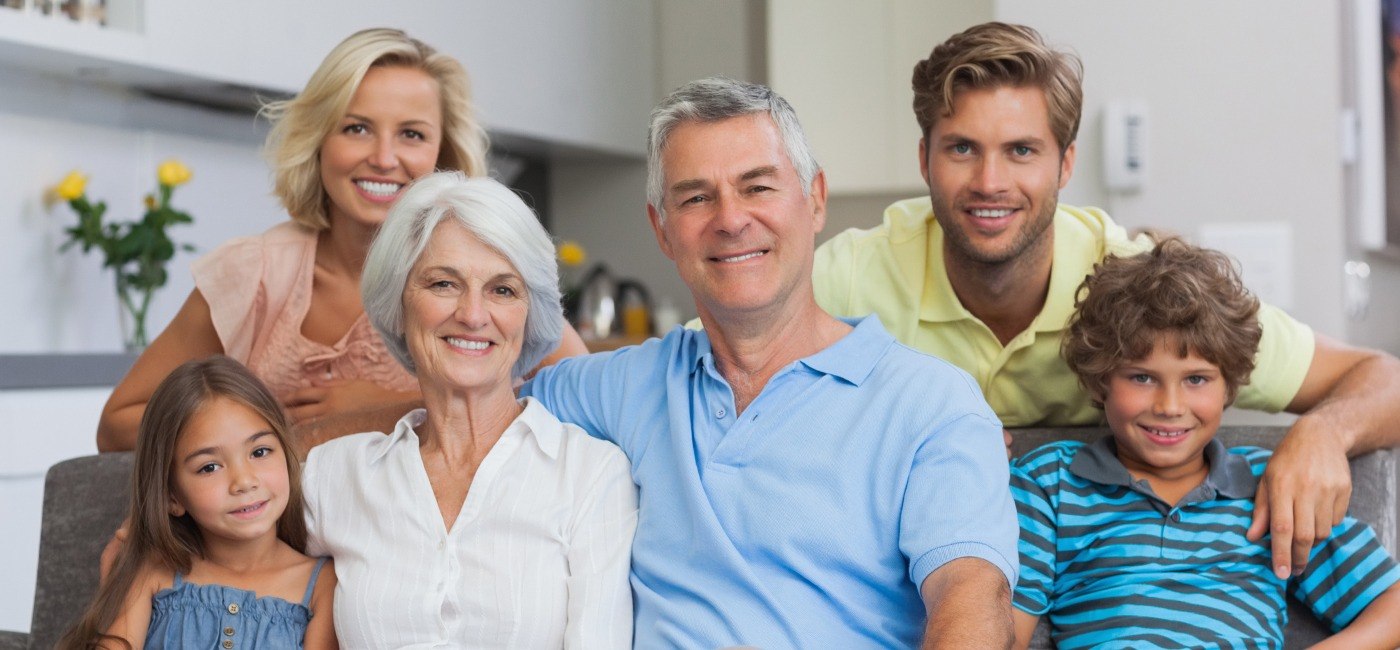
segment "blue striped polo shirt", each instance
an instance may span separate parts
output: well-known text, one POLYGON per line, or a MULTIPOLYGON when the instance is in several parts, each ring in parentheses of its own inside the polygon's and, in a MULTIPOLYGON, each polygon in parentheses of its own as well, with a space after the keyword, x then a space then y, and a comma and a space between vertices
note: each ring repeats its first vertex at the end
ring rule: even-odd
POLYGON ((1062 650, 1107 645, 1136 648, 1227 647, 1281 647, 1287 615, 1285 595, 1290 593, 1336 631, 1346 626, 1375 598, 1400 579, 1400 569, 1367 525, 1347 516, 1313 551, 1306 571, 1299 577, 1281 581, 1272 574, 1268 539, 1252 543, 1244 537, 1252 519, 1254 492, 1271 452, 1255 447, 1226 448, 1215 439, 1204 450, 1209 467, 1208 477, 1174 506, 1157 498, 1146 481, 1133 479, 1117 457, 1111 435, 1092 444, 1070 441, 1047 444, 1018 459, 1012 469, 1012 487, 1021 528, 1020 551, 1021 572, 1013 601, 1016 607, 1034 615, 1049 615, 1054 643, 1062 650))

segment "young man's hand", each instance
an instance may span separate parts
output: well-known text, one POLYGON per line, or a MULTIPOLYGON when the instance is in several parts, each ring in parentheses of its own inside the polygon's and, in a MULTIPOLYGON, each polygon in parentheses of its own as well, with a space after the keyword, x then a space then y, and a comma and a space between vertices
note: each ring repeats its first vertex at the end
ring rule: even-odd
POLYGON ((1258 541, 1267 533, 1272 533, 1271 546, 1275 574, 1281 579, 1301 574, 1307 564, 1314 544, 1328 538, 1333 527, 1340 523, 1346 513, 1352 489, 1350 471, 1345 448, 1341 447, 1337 437, 1326 431, 1313 431, 1301 418, 1280 443, 1270 460, 1258 487, 1252 523, 1247 533, 1248 540, 1258 541))

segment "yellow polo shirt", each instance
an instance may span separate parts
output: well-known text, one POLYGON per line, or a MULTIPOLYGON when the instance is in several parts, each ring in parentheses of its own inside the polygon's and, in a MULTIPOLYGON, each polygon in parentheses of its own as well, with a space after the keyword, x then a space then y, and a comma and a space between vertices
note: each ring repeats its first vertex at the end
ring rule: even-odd
MULTIPOLYGON (((1073 310, 1075 292, 1096 263, 1107 255, 1133 255, 1150 249, 1152 243, 1144 236, 1132 239, 1101 210, 1059 205, 1054 218, 1054 256, 1047 302, 1029 327, 1003 347, 989 328, 961 305, 950 284, 943 261, 943 234, 933 217, 928 197, 898 201, 885 210, 883 225, 867 230, 849 229, 817 248, 814 269, 814 287, 818 304, 835 316, 862 316, 874 312, 899 342, 947 360, 972 374, 1005 427, 1086 425, 1102 423, 1102 410, 1096 409, 1060 356, 1061 335, 1073 310)), ((1258 313, 1263 332, 1251 382, 1241 390, 1235 404, 1243 408, 1275 412, 1286 408, 1301 386, 1314 353, 1313 331, 1276 308, 1265 304, 1258 313)))

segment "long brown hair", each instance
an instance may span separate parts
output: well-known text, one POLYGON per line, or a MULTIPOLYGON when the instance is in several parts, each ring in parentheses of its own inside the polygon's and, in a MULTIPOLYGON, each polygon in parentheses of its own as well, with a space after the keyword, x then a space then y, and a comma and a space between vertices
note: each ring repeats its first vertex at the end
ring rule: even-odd
POLYGON ((277 537, 299 552, 305 551, 306 536, 300 478, 300 466, 289 443, 289 423, 281 407, 262 382, 240 363, 221 355, 183 363, 162 381, 149 400, 140 424, 132 481, 132 496, 128 519, 128 536, 91 605, 77 625, 61 638, 58 648, 94 648, 106 641, 126 642, 103 633, 118 617, 127 595, 144 568, 151 562, 180 573, 189 573, 193 557, 202 555, 205 547, 199 527, 188 513, 177 517, 170 513, 171 493, 170 483, 177 441, 193 416, 218 396, 245 405, 267 421, 281 445, 287 465, 289 484, 287 506, 277 523, 277 537))

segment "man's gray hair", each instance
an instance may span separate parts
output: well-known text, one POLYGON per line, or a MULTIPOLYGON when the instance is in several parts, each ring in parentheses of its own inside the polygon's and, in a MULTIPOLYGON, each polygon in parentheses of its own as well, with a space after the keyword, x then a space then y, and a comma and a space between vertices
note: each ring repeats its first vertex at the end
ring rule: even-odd
POLYGON ((651 114, 648 136, 648 166, 647 199, 664 220, 665 210, 662 203, 665 181, 661 158, 671 132, 685 122, 712 122, 766 111, 777 128, 785 150, 798 176, 804 196, 810 193, 812 183, 819 169, 794 110, 786 100, 766 86, 720 77, 711 77, 688 83, 672 92, 655 107, 651 114))
POLYGON ((513 378, 524 376, 560 344, 564 320, 561 307, 555 246, 531 209, 511 190, 491 178, 469 178, 460 172, 439 172, 420 177, 395 202, 368 253, 361 283, 362 300, 369 319, 384 341, 390 353, 410 372, 417 372, 404 336, 403 295, 411 270, 421 256, 437 226, 445 220, 454 220, 487 246, 501 254, 522 277, 529 299, 521 355, 511 370, 513 378))

